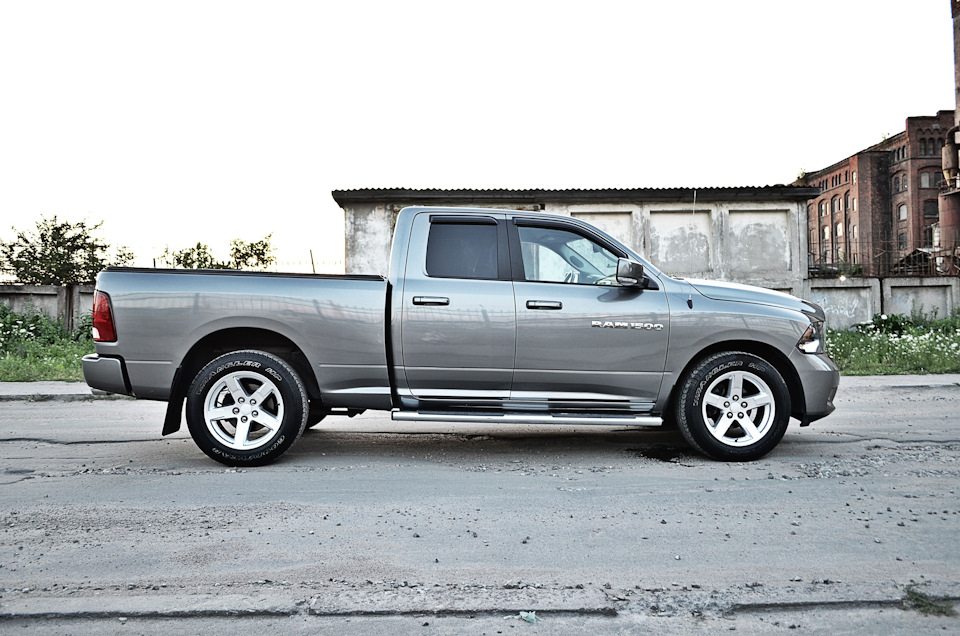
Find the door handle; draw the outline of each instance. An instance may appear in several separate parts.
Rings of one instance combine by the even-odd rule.
[[[413,299],[413,305],[420,305],[443,306],[449,305],[449,298],[445,297],[419,296],[415,296]]]
[[[558,310],[562,309],[562,302],[556,301],[532,300],[528,300],[526,303],[526,308],[531,309]]]

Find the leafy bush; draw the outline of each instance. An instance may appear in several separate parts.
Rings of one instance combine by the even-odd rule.
[[[23,313],[13,312],[6,305],[0,304],[0,381],[82,380],[81,357],[94,351],[90,330],[91,317],[87,316],[82,317],[76,330],[72,333],[59,323],[36,311],[29,310]]]

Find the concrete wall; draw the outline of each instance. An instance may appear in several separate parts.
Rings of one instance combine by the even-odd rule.
[[[879,279],[874,278],[864,279],[852,278],[842,282],[836,279],[811,279],[807,281],[805,297],[823,307],[827,315],[827,323],[829,328],[846,328],[855,324],[870,321],[875,314],[882,313],[881,288]]]
[[[78,320],[84,315],[92,313],[94,286],[65,286],[0,284],[0,303],[19,313],[28,313],[39,312],[59,321],[70,329],[74,329]]]
[[[875,314],[902,314],[909,315],[916,313],[943,318],[952,314],[956,309],[960,300],[960,279],[953,277],[912,278],[852,278],[842,281],[834,279],[812,279],[806,282],[804,296],[823,307],[827,315],[827,320],[829,328],[846,328],[858,323],[870,321]]]

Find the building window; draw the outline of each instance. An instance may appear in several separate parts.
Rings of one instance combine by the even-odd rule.
[[[855,213],[857,210],[857,199],[855,198],[853,198],[852,203],[852,209]]]
[[[853,184],[856,184],[857,182],[857,175],[856,171],[853,171],[852,174],[852,180]]]
[[[838,223],[835,225],[835,229],[836,237],[838,238],[842,238],[843,234],[843,223],[841,222],[842,223]]]
[[[902,250],[906,250],[907,242],[907,234],[904,232],[898,234],[898,249],[902,251]]]
[[[824,242],[829,241],[830,235],[830,230],[829,226],[824,226],[823,229],[823,238]]]
[[[925,219],[939,218],[938,200],[926,200],[923,204],[923,214]]]
[[[857,253],[853,253],[852,256],[852,263],[854,264],[858,264],[859,262],[859,256]]]
[[[849,211],[851,209],[850,204],[851,204],[851,200],[850,193],[848,192],[846,193],[845,194],[845,200],[844,209]]]
[[[942,172],[934,172],[933,182],[933,186],[937,188],[943,187],[944,180]]]
[[[927,155],[927,140],[922,138],[919,142],[919,146],[920,150],[919,153],[922,157]]]
[[[907,220],[907,204],[900,204],[898,208],[898,218],[901,222]]]
[[[900,179],[899,175],[894,177],[893,182],[893,191],[896,192],[900,191]]]
[[[857,225],[852,225],[850,235],[852,240],[856,240],[857,238]]]
[[[933,225],[924,227],[924,247],[930,248],[934,247],[934,236]]]
[[[931,182],[930,173],[925,172],[920,174],[920,188],[931,188]]]
[[[819,206],[819,216],[822,217],[826,215],[826,202],[824,201],[820,201]]]

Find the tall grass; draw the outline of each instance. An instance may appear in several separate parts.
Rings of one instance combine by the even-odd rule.
[[[38,311],[14,312],[0,303],[0,381],[12,382],[19,381],[42,381],[49,380],[82,381],[81,357],[94,351],[90,328],[90,316],[84,316],[76,330],[71,332],[58,322],[51,319]]]
[[[960,373],[960,311],[955,311],[951,317],[940,319],[915,312],[912,316],[898,315],[875,315],[872,321],[857,326],[850,330],[829,330],[827,338],[827,350],[845,375],[877,375],[947,373]]]

